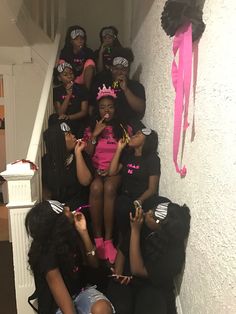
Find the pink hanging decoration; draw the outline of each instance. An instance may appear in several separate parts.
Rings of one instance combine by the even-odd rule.
[[[173,45],[173,52],[174,58],[179,51],[179,59],[178,66],[175,60],[173,60],[172,67],[172,82],[176,93],[174,109],[174,119],[173,142],[173,159],[175,166],[177,174],[178,172],[183,178],[186,174],[187,170],[185,166],[178,166],[178,157],[180,141],[181,133],[181,128],[183,128],[183,133],[185,133],[189,125],[188,120],[188,112],[190,91],[192,70],[192,27],[191,23],[188,23],[179,28],[174,38]]]

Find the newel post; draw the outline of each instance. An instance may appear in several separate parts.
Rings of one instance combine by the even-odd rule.
[[[39,189],[38,170],[33,170],[30,163],[19,162],[17,163],[7,165],[7,170],[1,173],[1,174],[7,182],[9,203],[7,204],[9,221],[9,237],[12,242],[15,289],[16,294],[17,314],[31,314],[34,312],[27,302],[28,296],[32,294],[34,290],[34,282],[32,274],[29,270],[27,254],[29,245],[29,240],[26,233],[24,223],[27,212],[37,201],[38,193]]]

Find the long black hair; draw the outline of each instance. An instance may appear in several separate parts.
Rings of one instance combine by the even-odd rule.
[[[160,226],[158,230],[153,232],[147,231],[147,227],[144,228],[144,232],[148,234],[144,241],[145,255],[149,258],[155,258],[164,254],[170,247],[175,248],[180,248],[183,253],[183,259],[185,255],[184,252],[184,242],[187,237],[189,233],[190,227],[190,220],[191,218],[189,208],[185,205],[181,206],[175,203],[169,203],[168,208],[167,217],[161,222],[159,222]]]
[[[117,57],[122,57],[128,60],[129,64],[129,66],[130,68],[130,64],[133,62],[134,58],[134,55],[131,49],[126,47],[117,47],[112,50],[112,60]]]
[[[64,72],[59,72],[57,68],[60,62],[61,64],[63,61],[65,62],[67,61],[61,59],[59,60],[58,61],[55,67],[54,66],[53,75],[53,82],[54,86],[63,85],[63,83],[59,80],[59,76]],[[74,66],[70,64],[71,65],[71,69],[74,75],[75,78],[76,76],[76,72]]]
[[[99,111],[99,101],[104,98],[107,98],[113,100],[115,110],[113,119],[111,121],[107,122],[107,124],[112,126],[113,128],[113,132],[116,139],[117,140],[121,139],[123,137],[124,133],[123,129],[122,126],[126,129],[127,132],[127,125],[123,120],[120,115],[118,110],[117,109],[118,103],[117,105],[116,99],[110,96],[106,96],[101,98],[96,102],[96,103],[93,109],[93,111],[90,122],[90,127],[92,131],[94,130],[96,125],[97,121],[101,120],[100,114]]]
[[[157,153],[158,145],[158,135],[156,131],[152,130],[151,129],[151,134],[146,136],[145,135],[145,140],[142,151],[142,156],[146,157],[151,154],[156,153]]]
[[[118,38],[118,32],[117,28],[111,25],[112,26],[105,26],[100,30],[99,34],[101,45],[103,42],[103,38],[102,34],[104,30],[109,29],[111,29],[113,31],[115,38],[113,42],[113,47],[122,47],[122,46]]]
[[[31,270],[34,271],[38,269],[40,258],[47,255],[59,257],[60,261],[62,261],[65,267],[69,269],[73,263],[71,252],[75,251],[79,246],[79,239],[74,226],[63,213],[58,214],[53,211],[49,202],[48,201],[44,201],[32,207],[27,214],[25,220],[25,226],[27,234],[33,239],[28,253],[28,260]]]
[[[71,51],[72,51],[73,47],[71,41],[72,40],[71,37],[71,32],[74,30],[79,29],[83,31],[85,35],[84,40],[85,40],[84,45],[84,47],[87,47],[87,36],[86,32],[84,28],[78,25],[72,25],[74,26],[70,26],[67,30],[65,38],[65,43],[63,49],[65,49]]]
[[[53,193],[52,197],[59,200],[62,196],[64,191],[63,190],[65,180],[66,172],[66,166],[65,164],[68,157],[68,152],[66,148],[65,133],[62,131],[59,123],[55,123],[57,124],[52,125],[44,132],[43,137],[45,142],[47,154],[46,153],[48,165],[46,169],[47,173],[43,173],[43,178],[48,178],[43,181],[48,182],[50,187],[53,187]]]

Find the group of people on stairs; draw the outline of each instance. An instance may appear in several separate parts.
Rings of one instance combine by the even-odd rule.
[[[190,224],[190,215],[188,207],[173,203],[167,198],[159,196],[159,183],[161,171],[161,165],[158,153],[158,137],[156,132],[143,124],[142,120],[146,107],[145,87],[139,82],[129,78],[130,67],[134,57],[131,49],[123,47],[118,39],[118,30],[113,26],[104,26],[99,33],[101,46],[94,52],[86,46],[87,35],[83,27],[76,25],[68,28],[64,45],[54,71],[54,113],[49,117],[48,128],[43,134],[47,151],[42,160],[43,201],[35,206],[28,212],[25,222],[26,229],[32,240],[28,255],[29,263],[35,279],[39,313],[44,314],[64,313],[97,314],[115,313],[120,314],[158,313],[169,314],[176,313],[174,288],[173,283],[174,277],[181,272],[185,258],[185,250],[184,241],[188,235]]]

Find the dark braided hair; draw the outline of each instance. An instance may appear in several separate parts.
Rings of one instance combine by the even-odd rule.
[[[54,187],[53,189],[55,195],[52,195],[53,198],[60,200],[64,192],[64,185],[66,173],[66,168],[65,163],[68,156],[68,153],[66,148],[65,137],[64,133],[61,129],[59,123],[56,123],[48,128],[43,135],[46,147],[48,161],[49,165],[49,169],[48,173],[42,175],[48,177],[49,185]]]
[[[142,156],[146,157],[150,155],[150,154],[157,153],[158,145],[158,135],[156,131],[152,130],[150,135],[145,136],[145,141],[142,150]]]
[[[132,50],[129,48],[121,47],[117,47],[113,49],[112,54],[112,60],[116,57],[122,57],[128,60],[129,64],[129,67],[130,65],[133,61],[134,60],[134,56]]]
[[[58,214],[53,211],[48,201],[43,201],[32,208],[27,214],[25,220],[25,225],[27,233],[32,239],[31,245],[28,254],[28,260],[30,267],[33,272],[38,270],[40,258],[48,254],[57,257],[61,263],[62,262],[66,269],[70,270],[74,261],[72,252],[78,251],[79,245],[79,240],[78,235],[73,224],[71,223],[66,215],[62,213]]]
[[[57,69],[57,65],[58,66],[57,64],[54,68],[53,73],[53,82],[54,86],[63,85],[61,81],[59,79],[60,74],[61,74],[63,73],[59,73]],[[74,75],[74,77],[76,76],[76,72],[74,67],[75,66],[71,65],[72,69],[71,69]],[[66,62],[65,59],[64,61]]]
[[[164,254],[168,247],[176,247],[180,246],[184,251],[184,241],[187,237],[189,233],[190,227],[190,213],[189,209],[186,205],[180,206],[174,203],[170,203],[168,206],[168,210],[167,217],[163,221],[159,223],[160,227],[157,231],[151,232],[152,231],[147,231],[147,227],[144,228],[144,232],[148,234],[145,239],[143,243],[145,254],[149,259],[156,258]]]
[[[84,28],[78,25],[72,25],[74,26],[70,26],[67,30],[65,38],[65,44],[63,49],[65,49],[71,51],[72,51],[73,47],[71,41],[71,32],[76,29],[80,29],[84,32],[85,36],[84,38],[85,42],[84,43],[84,47],[86,47],[87,36],[86,32]]]
[[[103,37],[102,35],[103,31],[107,29],[111,29],[113,32],[115,36],[115,38],[113,42],[113,47],[121,47],[121,44],[118,38],[118,31],[116,27],[112,26],[105,26],[100,30],[99,34],[101,45],[103,41]]]

